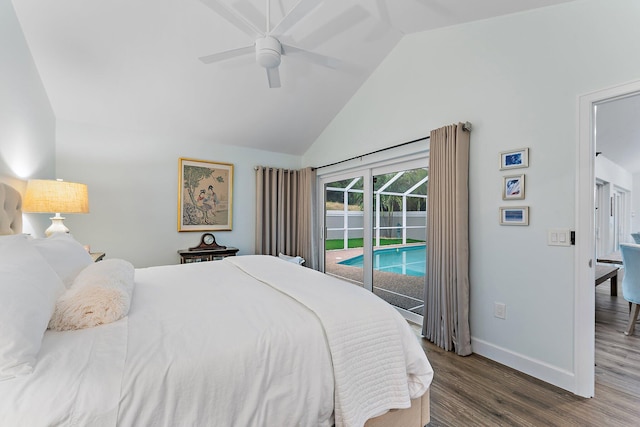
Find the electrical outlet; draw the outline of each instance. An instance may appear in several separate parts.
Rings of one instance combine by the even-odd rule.
[[[506,319],[506,304],[502,303],[496,302],[494,304],[494,317],[502,319]]]

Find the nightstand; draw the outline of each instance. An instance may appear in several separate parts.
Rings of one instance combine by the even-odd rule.
[[[90,252],[90,254],[94,262],[96,262],[100,261],[105,257],[105,253],[103,252]]]
[[[220,245],[217,244],[215,237],[212,233],[207,232],[202,235],[201,238],[200,244],[187,250],[178,250],[178,254],[180,255],[180,264],[188,263],[210,261],[220,260],[228,256],[235,256],[239,249]]]
[[[202,250],[179,250],[178,253],[180,256],[180,263],[183,264],[185,263],[202,262],[220,260],[229,256],[235,256],[239,249],[231,247],[224,247],[226,248]]]

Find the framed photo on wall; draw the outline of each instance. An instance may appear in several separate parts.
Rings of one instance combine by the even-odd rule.
[[[504,151],[500,153],[500,170],[504,170],[520,168],[525,168],[529,166],[529,148],[522,148],[516,150]]]
[[[518,225],[525,226],[529,225],[529,207],[499,207],[500,217],[500,225]]]
[[[525,174],[520,175],[506,176],[503,177],[503,183],[502,196],[503,200],[517,200],[525,198]]]
[[[232,230],[233,182],[233,164],[185,158],[179,158],[178,208],[178,231],[195,231]]]

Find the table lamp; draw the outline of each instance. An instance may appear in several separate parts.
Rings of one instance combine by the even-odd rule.
[[[69,229],[63,223],[64,218],[59,213],[89,213],[87,185],[83,184],[63,181],[61,180],[28,180],[27,187],[23,202],[23,209],[25,212],[42,213],[55,213],[55,216],[50,218],[52,222],[51,226],[44,232],[47,237],[54,233],[62,232],[69,233]]]

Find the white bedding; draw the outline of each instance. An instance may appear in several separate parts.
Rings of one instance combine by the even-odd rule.
[[[410,399],[420,397],[427,389],[433,377],[433,371],[414,335],[404,320],[394,308],[370,292],[313,270],[299,268],[281,262],[273,257],[245,256],[227,259],[248,274],[293,298],[314,312],[321,321],[327,338],[333,364],[335,384],[335,421],[337,426],[362,426],[367,419],[380,415],[393,408],[407,408],[411,406]]]
[[[124,374],[120,421],[122,426],[169,426],[173,425],[254,426],[331,425],[333,383],[329,357],[320,323],[309,315],[309,311],[246,275],[238,274],[237,268],[226,262],[193,263],[186,268],[170,266],[137,270],[134,298],[129,317],[129,350]]]
[[[127,342],[127,329],[128,319],[124,318],[117,322],[95,328],[64,332],[46,331],[33,373],[7,381],[0,382],[0,426],[34,426],[116,426],[122,372],[124,368]]]
[[[391,407],[409,407],[408,399],[424,393],[434,373],[409,327],[399,315],[378,298],[355,286],[331,279],[300,266],[271,257],[249,256],[222,261],[136,269],[136,284],[128,317],[111,324],[78,331],[47,332],[32,375],[0,383],[0,425],[24,426],[67,425],[115,426],[332,426],[335,388],[336,426],[359,426],[370,416],[381,414]],[[259,278],[241,272],[238,267]]]

